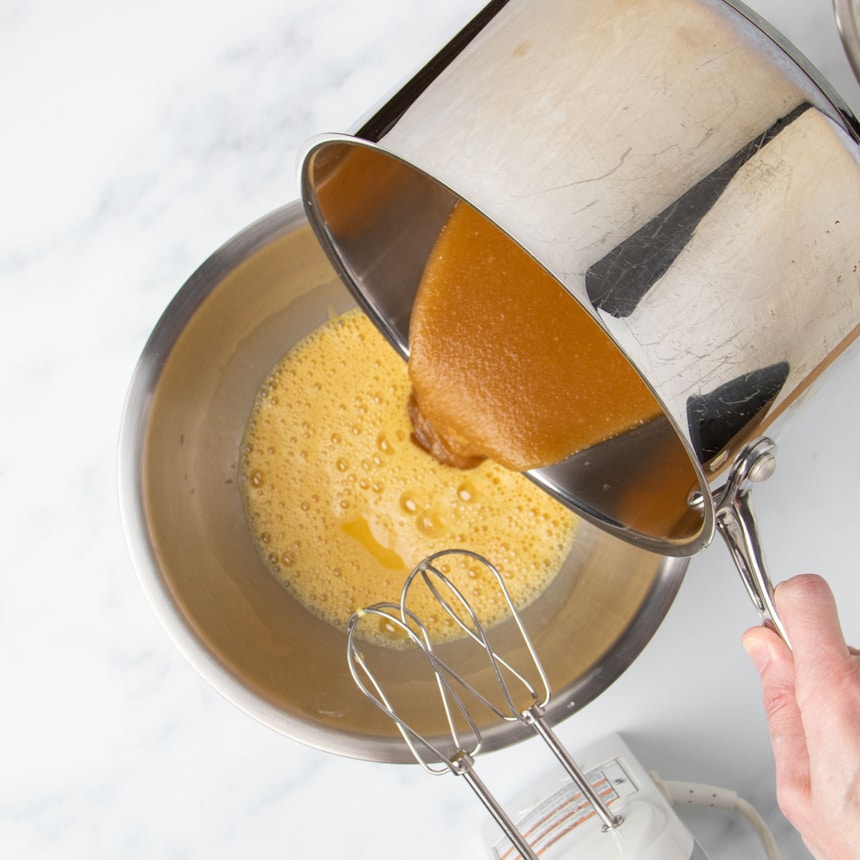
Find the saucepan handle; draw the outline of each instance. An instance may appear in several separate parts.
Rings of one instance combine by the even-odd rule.
[[[746,588],[765,625],[775,630],[790,647],[787,635],[774,605],[772,584],[766,570],[756,521],[750,499],[752,484],[766,479],[772,475],[775,468],[775,443],[767,437],[762,437],[745,448],[737,457],[730,470],[727,482],[713,494],[717,530],[725,541]]]

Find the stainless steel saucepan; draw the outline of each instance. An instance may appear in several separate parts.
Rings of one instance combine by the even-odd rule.
[[[359,302],[406,357],[411,306],[428,255],[455,202],[464,200],[489,218],[559,281],[639,372],[662,406],[662,417],[530,475],[547,490],[611,534],[665,555],[690,556],[708,545],[717,529],[726,538],[757,607],[772,624],[771,586],[763,566],[748,497],[751,482],[772,472],[776,422],[860,333],[860,154],[857,123],[836,95],[790,47],[741,4],[714,0],[512,0],[492,3],[354,134],[312,139],[304,153],[301,175],[304,207],[320,242]]]

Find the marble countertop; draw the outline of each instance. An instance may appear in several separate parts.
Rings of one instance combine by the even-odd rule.
[[[0,281],[5,308],[0,361],[2,518],[6,559],[0,571],[0,856],[11,858],[390,858],[480,858],[485,813],[458,782],[427,777],[416,768],[354,762],[305,748],[256,723],[210,689],[169,642],[144,599],[127,554],[118,514],[115,468],[117,434],[126,388],[148,333],[183,280],[218,246],[248,223],[297,196],[295,153],[312,133],[347,129],[449,38],[482,4],[477,0],[444,0],[420,4],[398,0],[248,0],[242,3],[7,0],[0,7],[0,89],[3,107]],[[715,545],[694,560],[675,605],[645,652],[610,690],[559,728],[573,750],[609,732],[621,732],[646,766],[667,777],[736,789],[763,814],[788,860],[810,856],[776,809],[771,756],[756,677],[740,646],[740,634],[756,619],[724,549]],[[854,490],[860,481],[860,466],[852,454],[860,413],[856,392],[860,360],[856,350],[799,413],[781,445],[778,474],[755,492],[767,553],[776,579],[812,569],[826,574],[836,591],[848,637],[860,644],[860,578],[856,576]],[[778,27],[809,57],[857,112],[860,92],[842,55],[828,0],[754,0],[749,4]],[[714,859],[764,856],[739,818],[717,813],[691,821]],[[504,800],[542,770],[529,743],[488,757],[483,773]]]

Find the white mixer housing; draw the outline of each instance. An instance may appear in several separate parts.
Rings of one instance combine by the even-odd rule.
[[[709,860],[707,855],[678,817],[664,794],[619,736],[611,735],[582,751],[577,758],[589,780],[613,812],[624,819],[614,830],[606,830],[575,784],[567,777],[554,771],[534,783],[508,805],[511,816],[541,860]],[[509,841],[496,829],[487,828],[485,842],[493,860],[516,860],[518,854]]]

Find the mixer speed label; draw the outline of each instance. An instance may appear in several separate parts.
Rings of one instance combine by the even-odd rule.
[[[596,813],[587,799],[573,782],[567,781],[561,787],[535,806],[517,822],[517,826],[537,854],[546,854],[557,844],[577,828],[594,819],[599,824]],[[621,799],[635,795],[639,790],[620,758],[615,758],[588,772],[587,779],[609,808]],[[519,855],[507,838],[502,838],[492,847],[497,860],[514,860]]]

